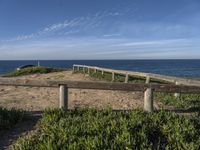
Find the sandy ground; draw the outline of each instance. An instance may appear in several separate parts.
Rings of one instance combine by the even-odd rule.
[[[20,87],[0,86],[0,107],[13,108],[21,109],[29,111],[40,111],[46,108],[54,108],[58,107],[59,93],[59,88],[48,88],[44,87],[40,88],[36,87]],[[114,109],[130,109],[138,107],[143,107],[143,93],[139,92],[112,91],[97,90],[69,89],[69,108],[80,107],[93,107],[100,108],[111,107]],[[85,81],[98,80],[88,76],[89,75],[78,74],[74,74],[70,71],[66,71],[62,72],[45,74],[37,74],[18,77],[16,78],[25,78],[46,79],[79,80]]]

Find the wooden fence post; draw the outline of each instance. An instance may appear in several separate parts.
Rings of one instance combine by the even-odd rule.
[[[85,76],[85,66],[83,66],[83,72]]]
[[[115,76],[114,72],[112,72],[112,82],[114,82]]]
[[[126,83],[128,83],[129,77],[128,73],[126,73],[125,82]]]
[[[150,77],[148,76],[146,76],[146,79],[145,83],[148,84],[150,83]]]
[[[102,75],[104,75],[104,70],[102,68]]]
[[[147,88],[144,94],[144,111],[149,112],[153,112],[153,92],[152,88]]]
[[[95,67],[94,72],[97,73],[97,69]]]
[[[75,66],[73,64],[73,71],[71,72],[75,72]]]
[[[79,66],[77,66],[77,71],[79,71]]]
[[[68,87],[67,89],[66,85],[60,85],[60,87],[58,88],[60,88],[59,103],[59,108],[62,109],[67,110],[68,108]]]
[[[87,70],[88,68],[87,72],[88,70],[88,74],[90,74],[90,68],[88,66]]]
[[[180,93],[176,93],[173,95],[177,98],[180,97]],[[180,83],[176,81],[175,80],[175,85],[180,85]]]

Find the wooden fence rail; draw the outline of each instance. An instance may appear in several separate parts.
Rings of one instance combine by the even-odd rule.
[[[97,70],[102,71],[102,75],[104,72],[108,72],[112,74],[112,80],[114,80],[115,76],[115,74],[120,74],[125,76],[125,83],[129,82],[128,81],[129,76],[135,76],[142,77],[146,79],[146,82],[144,83],[150,83],[150,80],[153,79],[164,81],[165,81],[176,84],[178,83],[179,84],[193,86],[200,86],[200,82],[199,80],[189,79],[177,77],[162,75],[150,73],[136,72],[132,71],[116,70],[112,69],[104,68],[94,66],[80,65],[75,65],[77,64],[73,65],[73,71],[80,70],[80,68],[85,68],[82,70],[88,70],[88,74],[89,72],[89,70],[95,70],[95,73]]]
[[[0,85],[7,86],[20,86],[41,87],[59,87],[60,93],[59,103],[59,107],[64,109],[68,109],[68,88],[87,89],[108,90],[130,91],[139,91],[144,92],[144,110],[148,112],[152,112],[153,110],[153,93],[156,92],[161,92],[182,93],[200,93],[200,87],[196,86],[175,85],[173,84],[137,84],[123,83],[103,82],[97,81],[99,82],[89,81],[73,81],[59,80],[29,79],[24,79],[4,78],[0,78]]]

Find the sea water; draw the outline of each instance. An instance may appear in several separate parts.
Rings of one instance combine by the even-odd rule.
[[[94,66],[109,68],[116,69],[134,71],[146,72],[151,73],[155,73],[164,75],[168,75],[182,77],[200,77],[200,60],[39,60],[41,66],[51,67],[68,68],[72,68],[73,64],[89,65]],[[11,71],[15,69],[20,66],[27,65],[37,65],[38,61],[36,60],[21,60],[15,61],[7,60],[5,61],[0,61],[0,74],[3,74]]]

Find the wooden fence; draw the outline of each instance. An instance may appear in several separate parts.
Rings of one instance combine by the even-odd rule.
[[[162,75],[150,73],[137,72],[131,71],[117,70],[105,68],[98,67],[94,66],[80,65],[73,65],[73,71],[79,71],[82,67],[82,69],[84,73],[88,73],[91,71],[89,70],[94,70],[94,72],[100,71],[102,72],[102,76],[105,72],[111,73],[112,75],[112,81],[114,81],[116,73],[117,74],[125,76],[125,83],[128,83],[129,77],[130,76],[135,76],[142,77],[146,79],[146,82],[144,83],[150,83],[151,80],[154,79],[162,81],[165,81],[176,84],[177,85],[183,85],[196,86],[200,86],[200,80],[189,79],[177,77]]]
[[[144,110],[148,112],[152,112],[153,110],[153,93],[156,92],[161,92],[182,93],[200,93],[200,87],[196,86],[175,85],[173,84],[144,84],[146,83],[140,84],[120,83],[107,82],[103,82],[97,81],[99,82],[85,81],[73,81],[59,80],[29,79],[23,79],[17,78],[19,79],[9,78],[0,78],[0,85],[7,86],[20,86],[41,87],[58,87],[60,91],[59,100],[59,107],[65,110],[68,109],[68,94],[69,96],[68,90],[69,88],[86,89],[108,90],[129,91],[137,91],[144,92]]]

